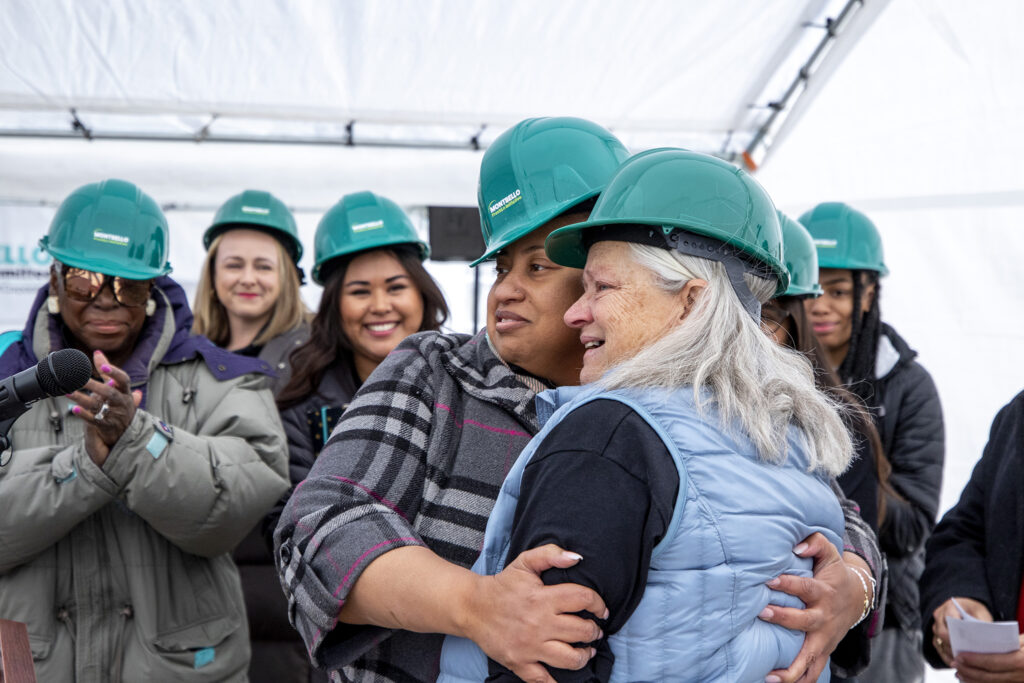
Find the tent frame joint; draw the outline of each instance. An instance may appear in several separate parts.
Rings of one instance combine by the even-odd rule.
[[[72,130],[79,133],[87,140],[91,141],[93,137],[92,131],[82,122],[78,116],[75,108],[70,108],[70,114],[72,118],[71,126]]]
[[[198,130],[194,136],[194,140],[196,143],[200,143],[206,140],[209,136],[211,127],[219,117],[219,113],[213,113],[210,118],[210,119],[203,127]]]

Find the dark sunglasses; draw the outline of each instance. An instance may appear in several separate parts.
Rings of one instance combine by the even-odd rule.
[[[108,275],[70,266],[64,266],[62,279],[65,295],[72,300],[82,302],[90,302],[95,299],[103,288],[109,282],[116,301],[123,306],[131,307],[140,306],[146,303],[150,295],[152,280],[136,280]]]

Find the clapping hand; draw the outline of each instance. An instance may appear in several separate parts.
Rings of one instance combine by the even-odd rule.
[[[110,450],[118,441],[131,422],[142,397],[141,391],[131,391],[129,376],[121,369],[109,363],[105,355],[97,349],[92,356],[98,379],[92,377],[83,389],[68,395],[75,403],[71,413],[86,422],[85,446],[87,454],[98,466],[102,466],[109,454]]]

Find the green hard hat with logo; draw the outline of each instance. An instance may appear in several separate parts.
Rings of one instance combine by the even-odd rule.
[[[358,192],[346,195],[325,213],[317,227],[314,240],[314,257],[315,263],[312,273],[313,280],[319,284],[324,284],[336,259],[358,252],[384,247],[406,244],[416,246],[421,260],[425,260],[429,255],[429,246],[418,236],[410,219],[398,205],[389,199],[370,192]]]
[[[58,207],[47,234],[40,241],[40,247],[60,262],[70,266],[129,279],[144,280],[166,275],[172,270],[168,261],[169,235],[167,220],[156,202],[135,185],[124,180],[110,179],[76,188]]]
[[[485,251],[472,265],[493,257],[497,252],[578,204],[599,194],[628,154],[624,145],[607,130],[587,120],[569,117],[526,119],[501,134],[488,148],[481,162],[478,197]]]
[[[798,218],[811,235],[817,248],[819,268],[828,268],[877,271],[883,277],[890,272],[885,264],[881,236],[876,226],[865,214],[841,202],[828,202],[819,204]]]
[[[296,265],[302,256],[303,250],[299,237],[295,219],[283,202],[267,191],[247,190],[230,198],[218,209],[210,226],[205,232],[203,238],[204,248],[209,249],[211,243],[219,235],[229,230],[238,228],[259,230],[270,234],[281,242]]]
[[[790,283],[783,296],[819,296],[823,293],[818,280],[818,261],[816,249],[810,233],[798,222],[780,210],[778,216],[782,232],[783,242],[784,263],[790,275]]]
[[[747,272],[778,278],[777,296],[786,291],[790,278],[783,261],[782,236],[775,207],[767,192],[748,173],[718,158],[682,149],[660,148],[640,153],[630,158],[621,166],[599,198],[588,221],[560,228],[549,235],[545,245],[548,256],[560,265],[581,268],[585,265],[589,246],[597,241],[608,239],[648,244],[722,262],[743,305],[755,319],[760,319],[760,305],[743,283],[742,273]]]

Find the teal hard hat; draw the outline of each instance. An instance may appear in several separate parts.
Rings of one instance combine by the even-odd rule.
[[[165,275],[172,270],[168,262],[169,234],[167,220],[156,202],[135,185],[124,180],[111,179],[79,187],[64,199],[56,211],[47,234],[40,241],[40,247],[58,261],[67,265],[128,279],[145,280]]]
[[[776,295],[781,295],[789,285],[789,274],[783,262],[782,236],[775,207],[766,191],[748,173],[718,158],[682,149],[660,148],[640,153],[630,158],[621,166],[597,201],[588,221],[560,228],[549,235],[545,244],[547,255],[559,265],[580,268],[585,265],[588,247],[594,242],[609,239],[648,244],[722,262],[741,301],[750,314],[759,320],[760,305],[743,284],[742,272],[753,272],[778,279]]]
[[[779,210],[778,216],[782,232],[783,242],[784,263],[790,275],[790,283],[783,296],[819,296],[823,293],[818,280],[818,259],[816,249],[810,233],[798,222]]]
[[[501,134],[488,148],[482,159],[478,191],[478,200],[485,253],[471,265],[493,257],[497,252],[575,206],[599,194],[622,162],[628,157],[628,151],[616,137],[599,125],[583,119],[568,117],[526,119]]]
[[[317,227],[314,239],[314,267],[312,273],[313,280],[319,284],[324,284],[333,261],[343,256],[376,248],[405,244],[413,245],[418,249],[421,260],[425,260],[429,255],[429,246],[418,236],[410,219],[399,206],[389,199],[370,192],[359,192],[346,195],[324,214]]]
[[[811,235],[817,250],[819,267],[856,270],[869,270],[877,272],[883,277],[890,272],[884,262],[884,252],[880,233],[872,221],[863,213],[841,202],[828,202],[819,204],[798,218]]]
[[[269,192],[256,190],[247,190],[228,199],[217,211],[212,222],[203,235],[204,248],[209,249],[211,243],[219,235],[231,229],[243,228],[260,230],[273,236],[281,242],[294,263],[298,263],[304,251],[299,238],[295,219],[284,203]]]

